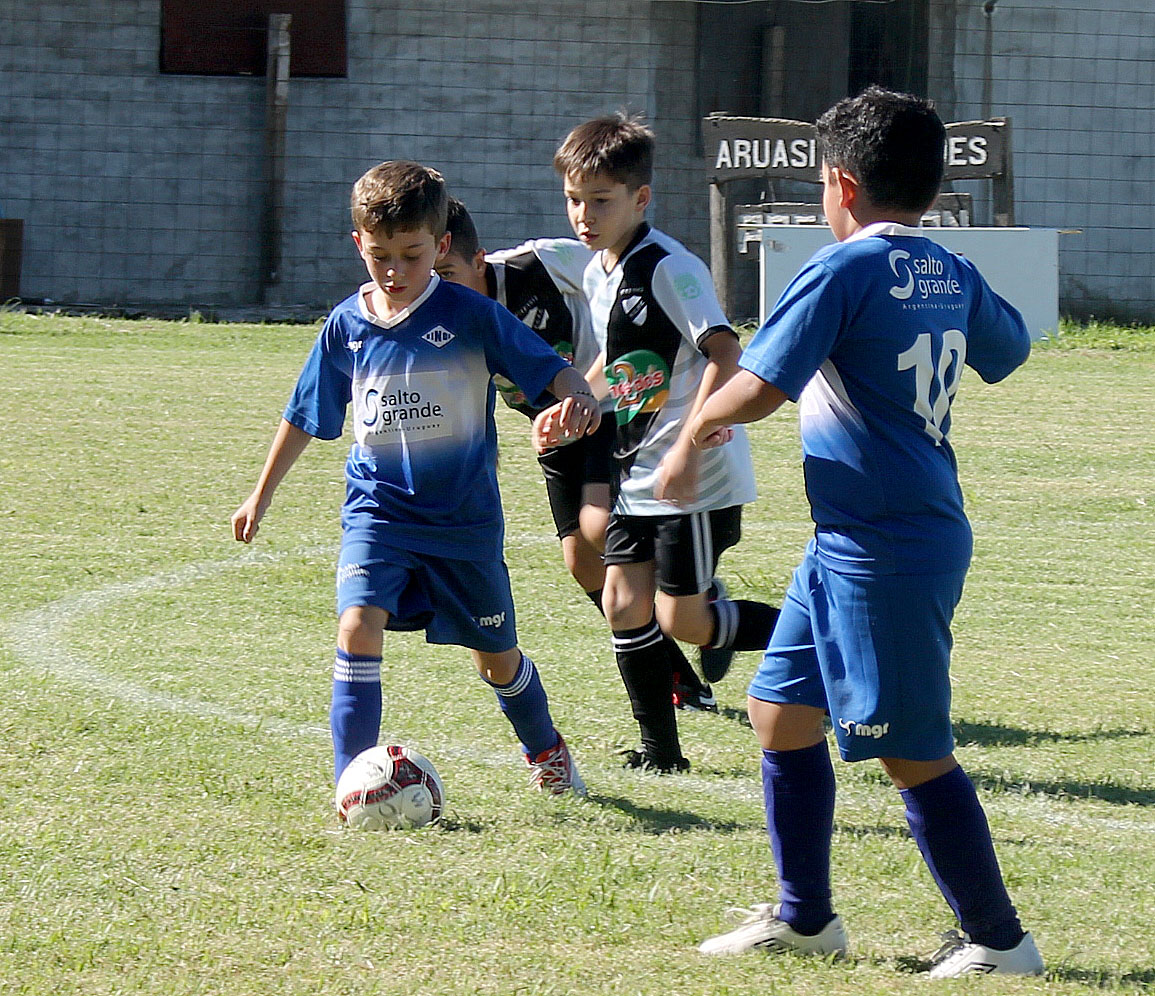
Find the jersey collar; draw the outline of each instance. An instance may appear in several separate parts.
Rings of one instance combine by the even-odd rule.
[[[390,329],[395,327],[410,317],[431,295],[442,279],[435,272],[423,293],[401,312],[392,318],[387,320],[373,314],[369,309],[366,303],[366,297],[375,286],[372,281],[364,283],[358,291],[358,307],[361,317],[371,324],[380,328]]]
[[[894,222],[880,221],[859,230],[842,241],[847,243],[875,236],[894,236],[923,237],[923,233],[920,229],[902,225]]]

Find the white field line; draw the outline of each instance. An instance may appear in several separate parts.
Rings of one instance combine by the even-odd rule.
[[[63,635],[70,624],[111,605],[153,592],[213,579],[224,574],[281,561],[287,557],[327,552],[327,548],[274,553],[252,550],[232,559],[199,563],[72,595],[22,614],[4,624],[3,641],[27,667],[42,669],[63,681],[139,706],[196,718],[216,720],[289,737],[329,738],[328,727],[260,716],[190,697],[161,692],[107,673],[72,651]],[[1028,821],[1126,832],[1155,833],[1155,823],[1056,811],[1052,803],[1042,796],[1018,797],[1006,794],[985,803]],[[753,802],[761,801],[761,787],[753,777],[748,782],[687,774],[676,776],[677,787],[702,794]],[[444,756],[494,766],[520,765],[516,751],[480,752],[475,746],[461,747],[444,744],[437,749]],[[639,776],[611,770],[608,781],[615,787],[624,786]],[[514,542],[538,544],[540,537],[517,535]]]

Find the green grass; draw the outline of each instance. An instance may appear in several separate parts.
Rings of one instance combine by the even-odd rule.
[[[396,635],[387,642],[384,736],[414,745],[434,758],[447,786],[449,818],[439,828],[367,835],[339,829],[332,813],[326,712],[333,641],[332,570],[339,534],[343,444],[313,444],[282,487],[252,550],[231,542],[227,518],[250,489],[315,327],[222,325],[32,316],[0,311],[0,870],[0,993],[23,994],[584,994],[879,996],[926,991],[910,965],[952,923],[905,829],[900,799],[873,764],[838,765],[834,884],[854,954],[844,963],[753,957],[706,962],[693,947],[725,926],[724,908],[774,897],[752,735],[744,719],[744,682],[757,656],[742,655],[734,676],[717,687],[723,715],[681,717],[691,775],[661,779],[618,770],[611,754],[636,736],[600,619],[563,569],[522,419],[502,409],[502,479],[521,642],[540,664],[554,711],[591,785],[589,802],[532,796],[508,730],[463,652]],[[1155,635],[1155,360],[1151,329],[1068,328],[1005,384],[989,387],[968,375],[957,403],[954,433],[977,549],[956,628],[955,679],[959,756],[980,787],[1009,887],[1050,966],[1046,979],[943,983],[934,991],[1012,993],[1148,992],[1155,981],[1155,722],[1150,661]],[[744,541],[722,561],[735,593],[779,598],[809,532],[793,409],[752,427],[762,498],[747,511]]]

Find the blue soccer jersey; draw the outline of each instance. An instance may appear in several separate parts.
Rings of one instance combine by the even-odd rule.
[[[906,227],[881,222],[816,253],[785,290],[743,355],[739,364],[799,402],[805,479],[814,519],[817,554],[831,570],[860,574],[938,573],[967,568],[971,552],[971,534],[949,439],[951,404],[966,363],[988,382],[1000,381],[1027,359],[1031,341],[1019,312],[990,289],[973,264]]]
[[[496,373],[517,384],[529,398],[548,402],[547,385],[567,363],[504,307],[469,289],[434,277],[424,294],[402,313],[388,322],[371,314],[364,302],[370,283],[336,307],[328,317],[304,366],[283,418],[314,437],[329,439],[340,437],[350,403],[354,438],[346,462],[347,494],[341,518],[346,529],[368,529],[381,542],[414,552],[464,560],[500,559],[503,541],[503,520],[496,474],[496,429],[493,417]]]

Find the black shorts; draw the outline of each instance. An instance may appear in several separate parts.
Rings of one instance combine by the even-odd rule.
[[[613,417],[603,417],[597,431],[572,443],[551,449],[538,457],[545,481],[550,506],[559,539],[578,532],[583,486],[587,484],[609,484],[617,475],[613,454],[617,426]]]
[[[673,596],[694,595],[706,591],[715,572],[721,554],[740,540],[742,505],[722,509],[704,512],[655,516],[638,516],[611,514],[606,537],[605,564],[620,565],[654,561],[657,586],[661,591]]]

